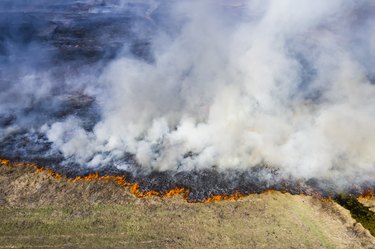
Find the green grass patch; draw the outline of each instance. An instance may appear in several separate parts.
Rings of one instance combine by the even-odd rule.
[[[356,221],[361,223],[365,228],[369,230],[372,235],[375,236],[375,216],[374,212],[371,211],[370,208],[365,206],[357,200],[357,198],[352,195],[338,194],[340,195],[335,196],[334,200],[339,204],[345,208],[349,210],[352,216]]]

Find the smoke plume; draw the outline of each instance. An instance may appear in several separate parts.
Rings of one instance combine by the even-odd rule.
[[[375,6],[372,0],[356,1],[259,0],[149,1],[68,1],[52,4],[47,1],[11,1],[0,4],[3,13],[0,37],[0,78],[2,90],[0,94],[0,151],[3,156],[15,158],[53,158],[63,167],[75,167],[97,169],[111,165],[121,170],[132,171],[136,168],[144,172],[182,172],[213,170],[221,172],[248,171],[260,166],[277,171],[284,177],[307,180],[314,179],[334,182],[338,187],[371,182],[375,179],[375,67]]]

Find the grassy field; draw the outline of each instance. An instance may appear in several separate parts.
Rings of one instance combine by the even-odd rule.
[[[35,173],[28,169],[0,168],[0,248],[375,248],[375,240],[363,227],[351,218],[349,211],[332,202],[304,196],[296,196],[274,192],[250,196],[238,201],[232,201],[203,204],[190,204],[178,197],[165,199],[157,198],[138,199],[130,195],[126,189],[117,186],[112,182],[85,182],[69,183],[64,179],[57,181],[43,173]]]

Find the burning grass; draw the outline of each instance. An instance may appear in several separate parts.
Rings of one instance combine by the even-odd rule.
[[[73,175],[67,178],[69,182],[90,181],[112,181],[120,186],[129,188],[130,192],[136,197],[143,198],[155,196],[159,197],[168,198],[175,196],[180,196],[189,203],[205,203],[223,201],[238,200],[251,194],[258,193],[262,193],[270,191],[278,191],[286,193],[309,195],[318,197],[324,199],[332,196],[324,192],[324,190],[317,188],[315,189],[298,182],[294,183],[291,181],[286,180],[273,186],[264,187],[259,183],[249,183],[250,188],[246,187],[235,189],[229,189],[223,188],[219,191],[211,191],[209,186],[203,185],[198,185],[202,188],[203,194],[199,192],[201,189],[193,190],[189,187],[182,184],[178,185],[167,181],[163,181],[163,177],[167,177],[167,175],[162,175],[156,176],[157,181],[153,180],[156,178],[134,178],[124,175],[116,175],[116,173],[107,174],[104,172],[97,172],[81,175]],[[47,173],[55,179],[59,180],[67,176],[49,168],[37,165],[33,163],[21,163],[15,162],[5,159],[0,159],[0,165],[7,167],[27,167],[32,168],[38,173],[43,172]],[[365,188],[361,191],[357,191],[356,195],[366,199],[374,195],[373,189]],[[159,186],[163,182],[168,183],[164,186]],[[218,188],[215,184],[213,188]],[[216,177],[210,176],[211,179]],[[245,182],[242,186],[246,186]]]
[[[132,183],[123,176],[105,175],[101,175],[97,172],[81,176],[76,176],[68,180],[71,182],[84,181],[114,181],[119,185],[123,187],[128,187],[130,191],[135,197],[142,198],[154,196],[163,197],[169,198],[177,195],[182,197],[185,201],[192,203],[205,203],[221,201],[238,200],[248,195],[249,194],[244,194],[237,191],[231,194],[213,195],[200,199],[193,199],[189,198],[190,189],[183,186],[182,187],[176,186],[173,188],[163,191],[150,190],[148,191],[140,191],[140,184],[137,182]],[[45,172],[54,178],[58,180],[64,177],[64,176],[48,168],[44,167],[31,163],[14,163],[9,160],[5,159],[0,159],[0,165],[7,167],[29,167],[33,168],[37,172]]]

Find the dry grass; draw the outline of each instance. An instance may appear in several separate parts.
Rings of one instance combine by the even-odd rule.
[[[370,208],[370,211],[371,209],[374,213],[375,211],[375,197],[371,197],[373,198],[359,198],[358,200],[364,205]]]
[[[14,169],[0,168],[0,248],[375,248],[374,238],[350,217],[349,212],[331,201],[322,201],[313,197],[297,196],[275,192],[250,196],[240,201],[236,201],[202,204],[190,204],[177,197],[169,199],[152,198],[146,199],[138,199],[130,195],[126,189],[122,189],[111,182],[86,182],[70,183],[65,180],[56,181],[45,174],[37,174],[28,169],[22,168]]]

